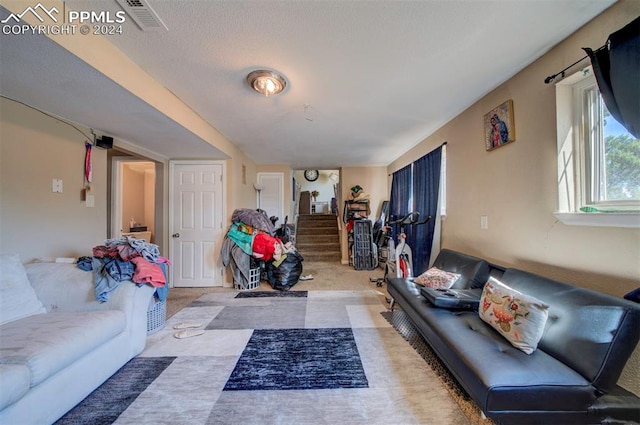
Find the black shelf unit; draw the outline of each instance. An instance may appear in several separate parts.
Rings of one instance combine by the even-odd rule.
[[[344,202],[343,220],[346,224],[349,220],[361,218],[367,218],[370,213],[370,207],[369,200],[348,200]]]

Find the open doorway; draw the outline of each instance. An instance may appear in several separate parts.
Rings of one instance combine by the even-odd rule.
[[[299,185],[300,195],[300,201],[298,209],[300,215],[309,214],[337,214],[337,207],[339,200],[339,182],[340,170],[336,169],[328,169],[324,170],[296,170],[294,173],[295,182]]]
[[[110,238],[118,238],[129,233],[133,230],[137,237],[158,245],[162,250],[163,242],[163,216],[162,204],[163,200],[162,183],[164,165],[148,158],[147,158],[114,149],[109,151],[109,179],[110,183],[109,194],[109,213],[108,234]]]
[[[112,189],[113,193],[113,208],[111,232],[111,237],[116,238],[127,235],[133,234],[140,239],[144,239],[148,242],[154,243],[155,214],[155,188],[156,174],[154,162],[128,157],[114,157],[112,163],[114,180]]]

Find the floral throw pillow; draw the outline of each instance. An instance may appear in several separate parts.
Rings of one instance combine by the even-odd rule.
[[[483,290],[480,302],[479,315],[481,319],[489,324],[505,337],[512,345],[527,354],[534,352],[543,334],[548,316],[548,305],[533,297],[519,292],[511,288],[494,278],[490,278]]]
[[[436,267],[432,267],[414,279],[414,283],[419,285],[436,289],[447,289],[451,288],[460,276],[460,274],[449,272],[439,269]]]

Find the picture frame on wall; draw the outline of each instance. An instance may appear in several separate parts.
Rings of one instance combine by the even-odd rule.
[[[488,152],[504,145],[515,141],[515,130],[513,106],[513,101],[509,99],[484,115],[485,147]]]

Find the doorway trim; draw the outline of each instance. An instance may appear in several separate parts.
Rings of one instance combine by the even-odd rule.
[[[112,173],[109,180],[111,185],[111,190],[108,191],[110,198],[108,207],[112,209],[109,212],[109,236],[113,231],[113,215],[116,199],[114,195],[114,189],[116,176],[114,172],[113,163],[116,158],[126,158],[130,160],[135,160],[147,162],[151,161],[156,163],[155,222],[154,235],[154,244],[158,245],[161,251],[165,250],[168,244],[168,230],[169,226],[167,210],[168,210],[168,202],[167,196],[169,184],[168,167],[169,163],[167,158],[152,151],[129,142],[119,139],[114,139],[114,148],[121,152],[132,156],[119,156],[115,155],[110,158],[112,165],[111,169]]]
[[[111,190],[112,205],[110,217],[110,227],[109,238],[118,238],[121,236],[123,199],[123,164],[138,162],[157,163],[150,159],[144,159],[127,156],[115,156],[111,158],[112,185]],[[156,234],[155,227],[154,229],[151,229],[155,237]],[[156,186],[158,183],[157,178],[156,180]],[[157,188],[155,188],[155,192],[157,192]]]

